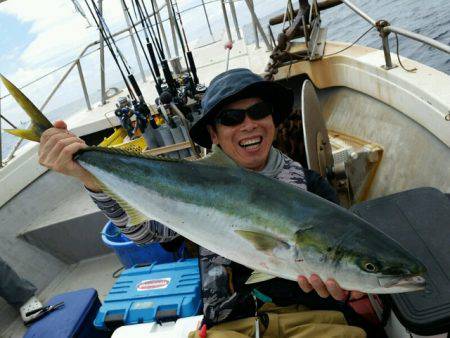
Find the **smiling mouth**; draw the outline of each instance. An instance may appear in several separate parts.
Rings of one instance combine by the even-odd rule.
[[[262,137],[258,136],[260,137],[256,137],[248,139],[243,140],[239,142],[239,146],[243,148],[251,150],[252,149],[256,149],[262,142]]]

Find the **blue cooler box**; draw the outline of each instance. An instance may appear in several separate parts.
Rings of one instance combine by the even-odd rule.
[[[26,338],[67,338],[71,337],[84,338],[98,338],[109,337],[106,332],[96,329],[93,324],[94,319],[101,305],[95,289],[84,289],[58,295],[52,298],[46,305],[53,305],[64,301],[64,306],[50,313],[46,316],[31,325],[24,336]]]
[[[198,259],[187,259],[172,263],[160,264],[154,264],[146,266],[137,266],[124,270],[107,296],[95,319],[94,324],[97,328],[106,329],[114,329],[122,325],[152,322],[162,322],[175,320],[179,318],[197,315],[201,307],[201,284],[198,263]]]

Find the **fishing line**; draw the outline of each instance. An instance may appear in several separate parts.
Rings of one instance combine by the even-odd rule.
[[[338,54],[352,47],[353,46],[361,39],[373,29],[375,28],[375,26],[371,26],[370,28],[359,37],[350,45],[339,51],[334,53],[324,55],[323,57],[326,57]]]

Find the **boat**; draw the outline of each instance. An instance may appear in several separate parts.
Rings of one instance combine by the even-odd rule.
[[[298,9],[287,10],[285,14],[271,19],[272,26],[291,24],[277,40],[263,30],[251,2],[245,0],[252,19],[251,26],[266,46],[260,49],[258,37],[251,45],[239,39],[240,29],[233,33],[225,14],[227,34],[217,41],[194,50],[199,79],[206,84],[226,67],[245,67],[292,88],[296,94],[295,109],[289,121],[283,124],[277,136],[277,146],[305,165],[329,177],[339,193],[342,204],[349,207],[360,202],[423,186],[433,187],[450,194],[450,115],[450,76],[423,64],[390,52],[390,42],[396,33],[428,44],[445,53],[450,53],[450,47],[420,35],[391,25],[386,21],[375,21],[348,0],[301,1]],[[0,198],[1,240],[0,255],[23,277],[32,281],[40,291],[39,297],[45,301],[55,294],[86,287],[95,287],[103,300],[114,282],[112,273],[122,266],[116,256],[102,243],[99,235],[107,219],[95,207],[78,182],[37,165],[37,144],[28,143],[17,150],[0,168],[0,184],[2,191]],[[363,18],[380,33],[383,50],[326,39],[326,28],[321,26],[321,13],[335,6],[346,6]],[[111,134],[120,123],[114,113],[120,93],[107,98],[108,103],[93,108],[85,89],[86,110],[67,119],[70,129],[91,144],[98,144]],[[26,330],[13,308],[1,303],[0,337],[20,337]],[[45,102],[49,101],[71,71],[78,68],[82,88],[86,87],[80,62],[91,48],[97,48],[100,42],[94,42],[85,48],[70,65]],[[144,97],[153,99],[159,96],[152,81],[139,82]],[[223,46],[229,40],[234,40],[230,59],[226,58]],[[116,34],[134,34],[131,25]],[[231,16],[235,19],[231,2]],[[184,148],[169,148],[176,151]]]

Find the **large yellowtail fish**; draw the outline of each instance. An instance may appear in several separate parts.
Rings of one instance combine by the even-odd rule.
[[[130,226],[148,219],[153,219],[164,224],[181,235],[220,255],[258,271],[250,282],[266,279],[268,275],[294,280],[300,275],[318,274],[324,280],[332,277],[345,289],[373,293],[396,293],[423,289],[425,268],[422,263],[393,240],[360,218],[344,209],[308,192],[300,190],[290,185],[241,168],[222,153],[216,153],[205,159],[194,162],[151,157],[133,152],[107,148],[89,147],[77,153],[75,159],[98,180],[106,192],[116,199],[130,216]],[[15,86],[2,77],[3,81],[10,92],[31,118],[33,123],[31,129],[9,131],[18,136],[37,141],[42,131],[53,126],[42,114]]]

